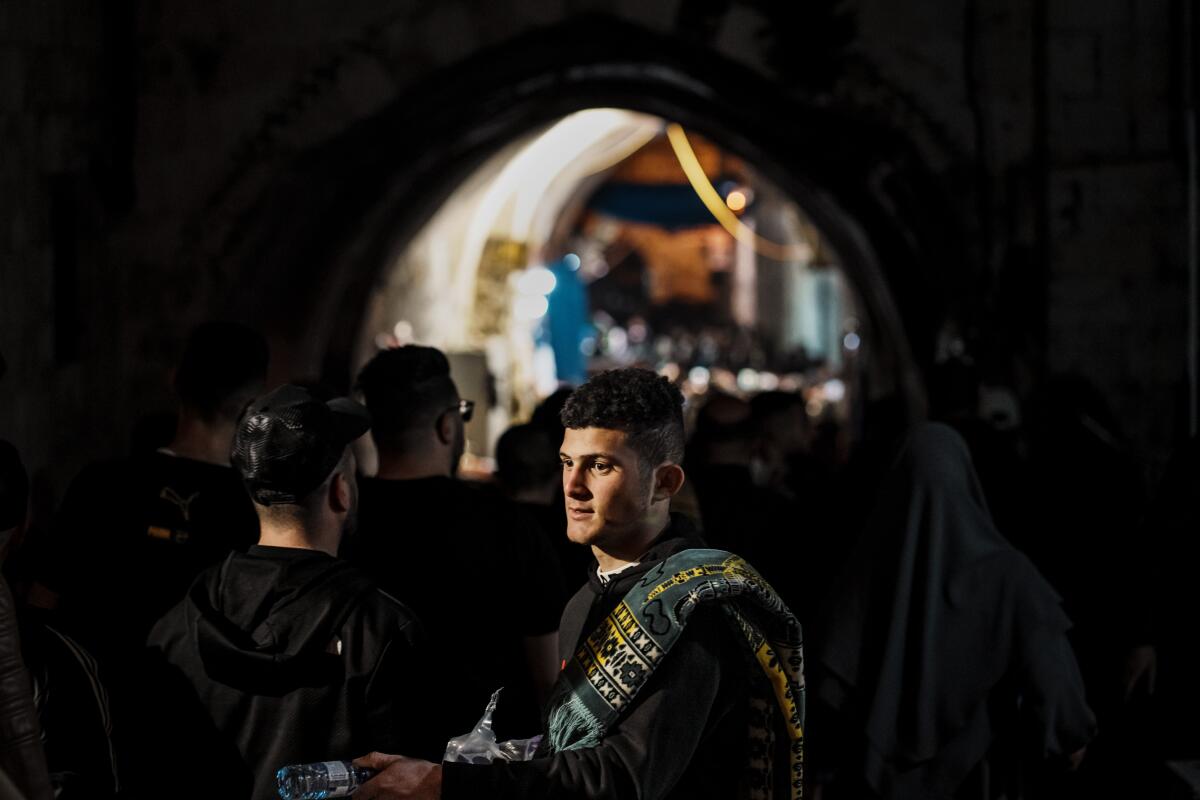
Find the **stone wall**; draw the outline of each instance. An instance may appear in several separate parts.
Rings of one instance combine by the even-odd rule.
[[[275,175],[449,65],[534,28],[605,10],[648,29],[706,41],[721,55],[779,81],[781,97],[816,93],[828,104],[905,132],[959,215],[945,225],[966,234],[961,269],[951,308],[976,340],[1013,351],[1040,368],[1080,371],[1096,380],[1114,403],[1138,452],[1157,466],[1184,422],[1177,397],[1185,359],[1184,185],[1180,145],[1178,7],[1167,0],[971,0],[967,2],[859,0],[841,6],[851,14],[848,48],[835,46],[836,3],[814,2],[781,13],[773,3],[737,2],[706,19],[711,3],[568,0],[447,0],[438,3],[355,1],[332,4],[143,0],[127,15],[115,3],[13,0],[0,7],[0,252],[0,348],[9,362],[0,430],[61,481],[88,458],[123,449],[137,414],[168,405],[164,370],[185,329],[220,306],[233,281],[221,256]],[[785,57],[792,30],[798,42],[819,44],[810,62]],[[832,83],[818,80],[823,64],[837,67]]]

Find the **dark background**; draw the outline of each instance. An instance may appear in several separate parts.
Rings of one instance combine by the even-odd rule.
[[[958,330],[978,361],[1023,393],[1049,372],[1080,372],[1099,386],[1152,481],[1188,425],[1188,145],[1189,49],[1197,27],[1186,0],[862,0],[855,2],[502,0],[419,2],[111,2],[72,0],[2,0],[0,20],[0,349],[8,365],[0,408],[0,433],[16,442],[29,466],[61,485],[86,459],[127,449],[130,428],[144,411],[169,407],[165,371],[190,325],[216,315],[257,322],[273,340],[275,380],[306,376],[344,383],[368,292],[384,263],[470,168],[507,141],[558,115],[593,105],[619,105],[677,118],[762,167],[840,234],[857,288],[907,341],[894,345],[918,389],[936,358],[939,331]]]

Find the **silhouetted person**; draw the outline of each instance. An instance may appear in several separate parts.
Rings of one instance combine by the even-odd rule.
[[[263,389],[268,357],[264,338],[247,327],[223,323],[206,323],[192,330],[172,379],[178,406],[175,436],[168,448],[86,466],[70,485],[46,541],[37,549],[34,594],[38,605],[57,606],[56,619],[94,654],[108,683],[121,775],[136,771],[136,739],[146,732],[136,717],[145,706],[138,658],[153,623],[183,597],[194,577],[208,566],[219,562],[232,550],[246,548],[258,538],[258,521],[244,488],[228,461],[238,412]]]
[[[1141,466],[1124,443],[1116,418],[1098,389],[1081,376],[1066,375],[1050,378],[1036,396],[1031,419],[1029,490],[1021,505],[1029,512],[1023,524],[1013,532],[1014,541],[1031,559],[1063,598],[1064,609],[1075,625],[1070,635],[1087,689],[1088,702],[1095,712],[1100,729],[1081,777],[1097,791],[1134,791],[1138,778],[1128,769],[1134,751],[1143,747],[1145,737],[1136,732],[1142,722],[1135,717],[1141,711],[1129,704],[1141,695],[1130,689],[1146,681],[1153,667],[1151,609],[1154,588],[1151,576],[1152,545],[1144,535],[1147,493]],[[1128,777],[1136,783],[1120,788],[1113,782]]]
[[[439,690],[430,684],[425,655],[417,646],[417,624],[409,611],[359,570],[335,557],[343,534],[352,526],[357,505],[356,465],[349,444],[368,430],[367,410],[345,397],[323,403],[302,387],[286,385],[255,401],[245,412],[234,440],[233,460],[254,502],[261,525],[260,540],[245,553],[233,553],[200,575],[184,599],[156,625],[148,640],[156,661],[152,698],[161,713],[151,722],[161,754],[146,759],[167,773],[145,789],[155,796],[276,798],[275,771],[285,765],[350,757],[364,749],[407,747],[439,754],[445,742],[426,701]]]
[[[758,485],[752,468],[756,444],[756,433],[750,405],[739,398],[718,393],[711,395],[699,413],[695,431],[689,443],[686,467],[699,503],[705,539],[713,546],[738,553],[757,566],[803,623],[811,610],[813,598],[808,594],[807,568],[815,562],[802,553],[802,540],[809,532],[800,507],[790,498],[771,488]]]
[[[1200,730],[1195,722],[1200,706],[1200,686],[1196,683],[1200,672],[1200,630],[1196,623],[1196,613],[1200,606],[1200,584],[1195,576],[1200,560],[1200,437],[1193,437],[1180,446],[1171,457],[1157,492],[1147,532],[1156,544],[1152,559],[1154,639],[1157,645],[1156,660],[1142,686],[1127,684],[1128,691],[1153,693],[1158,752],[1169,758],[1196,758],[1200,753]]]
[[[45,610],[17,606],[16,610],[20,633],[21,653],[32,683],[38,726],[42,734],[45,762],[55,797],[64,800],[112,797],[118,788],[117,764],[109,731],[109,710],[106,691],[94,659],[80,644],[48,623]],[[29,479],[16,450],[10,443],[0,440],[0,564],[5,564],[21,540],[27,518]]]
[[[543,534],[552,545],[563,567],[564,589],[573,594],[586,580],[586,569],[592,558],[588,549],[570,541],[566,533],[566,523],[561,486],[561,469],[558,458],[558,445],[547,428],[531,424],[511,426],[497,441],[495,455],[497,467],[496,476],[503,491],[538,523]]]
[[[913,429],[886,476],[866,529],[818,622],[822,631],[809,658],[814,720],[826,732],[813,755],[819,771],[833,775],[826,797],[935,798],[993,796],[1012,790],[1020,758],[1078,763],[1095,727],[1067,634],[1070,624],[1055,593],[1030,562],[995,530],[962,438],[942,424],[925,424]]]
[[[17,608],[4,578],[0,575],[0,797],[16,796],[17,791],[27,800],[48,800],[54,796],[40,735],[41,731],[30,678],[22,653],[22,644],[18,629]],[[6,442],[0,442],[0,547],[6,547],[24,521],[28,503],[28,482],[14,448]],[[4,363],[0,358],[0,375]]]
[[[453,477],[464,446],[464,426],[474,405],[458,395],[445,355],[433,348],[411,345],[378,353],[362,370],[357,381],[371,415],[379,462],[377,477],[363,480],[359,534],[350,542],[350,559],[378,578],[382,586],[412,608],[424,624],[453,692],[446,698],[447,712],[465,731],[479,718],[492,692],[504,686],[496,716],[496,728],[504,737],[531,736],[540,728],[540,707],[559,669],[556,657],[558,617],[564,603],[560,564],[535,523],[512,503],[492,492],[471,487]]]
[[[172,382],[179,405],[175,435],[168,448],[87,466],[69,486],[36,573],[38,582],[51,591],[72,630],[94,649],[105,667],[142,645],[151,625],[183,595],[191,581],[204,567],[220,561],[231,549],[243,549],[256,541],[259,524],[239,479],[229,465],[230,448],[238,413],[264,386],[268,352],[263,338],[245,326],[210,322],[192,331]]]

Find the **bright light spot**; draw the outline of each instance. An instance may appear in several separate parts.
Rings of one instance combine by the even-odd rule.
[[[568,253],[563,258],[563,263],[572,271],[577,271],[580,267],[582,262],[581,261],[580,256],[574,253]]]
[[[710,378],[710,371],[706,368],[701,366],[697,366],[690,369],[688,373],[688,381],[699,387],[707,388]]]
[[[729,209],[735,212],[743,210],[747,204],[747,197],[742,191],[736,190],[729,193],[726,198],[726,203]]]
[[[750,368],[744,368],[737,373],[737,387],[743,391],[756,391],[759,387],[759,376],[758,372]]]
[[[845,385],[841,380],[835,379],[831,379],[824,384],[824,394],[826,399],[830,402],[837,403],[844,399],[845,395]]]
[[[780,386],[780,379],[776,374],[766,371],[759,373],[759,388],[764,391],[775,391]]]
[[[846,334],[843,340],[843,344],[846,350],[851,351],[856,351],[859,347],[861,343],[861,339],[857,333],[851,332]]]
[[[606,340],[608,352],[613,355],[619,357],[624,355],[628,350],[629,338],[625,330],[619,326],[614,326],[607,334]]]
[[[517,279],[517,290],[521,295],[530,296],[544,296],[550,294],[555,288],[557,281],[552,272],[544,267],[534,267],[522,272]]]
[[[681,372],[681,367],[676,363],[672,362],[668,362],[658,369],[659,373],[673,383],[679,379]]]
[[[583,338],[580,342],[579,346],[580,352],[585,356],[590,357],[596,354],[596,341],[595,337],[589,336]]]
[[[548,298],[540,295],[526,295],[517,297],[514,306],[514,314],[520,320],[531,321],[539,319],[547,313],[549,306]]]
[[[413,342],[414,329],[412,324],[406,320],[400,320],[395,325],[393,329],[393,335],[400,344],[407,344]]]

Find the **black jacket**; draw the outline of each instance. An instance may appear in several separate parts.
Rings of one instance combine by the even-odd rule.
[[[746,650],[719,609],[698,609],[672,651],[623,716],[597,747],[564,752],[531,761],[485,765],[447,764],[443,767],[443,800],[475,798],[600,798],[654,800],[658,798],[735,797],[747,763],[750,687]],[[640,577],[671,554],[690,548],[706,547],[686,518],[674,514],[671,524],[636,566],[616,575],[608,585],[601,584],[593,568],[588,581],[567,604],[560,628],[560,659],[569,660],[582,640],[614,608]]]
[[[155,761],[169,763],[176,778],[158,778],[158,789],[194,796],[276,798],[275,771],[286,764],[352,758],[372,750],[437,755],[445,741],[419,704],[427,678],[416,643],[416,626],[410,612],[352,566],[317,551],[255,546],[245,554],[231,554],[224,563],[201,574],[185,599],[156,625],[147,643],[160,662],[154,671],[163,700],[156,738],[170,741],[170,754]],[[184,772],[181,756],[196,765]]]

